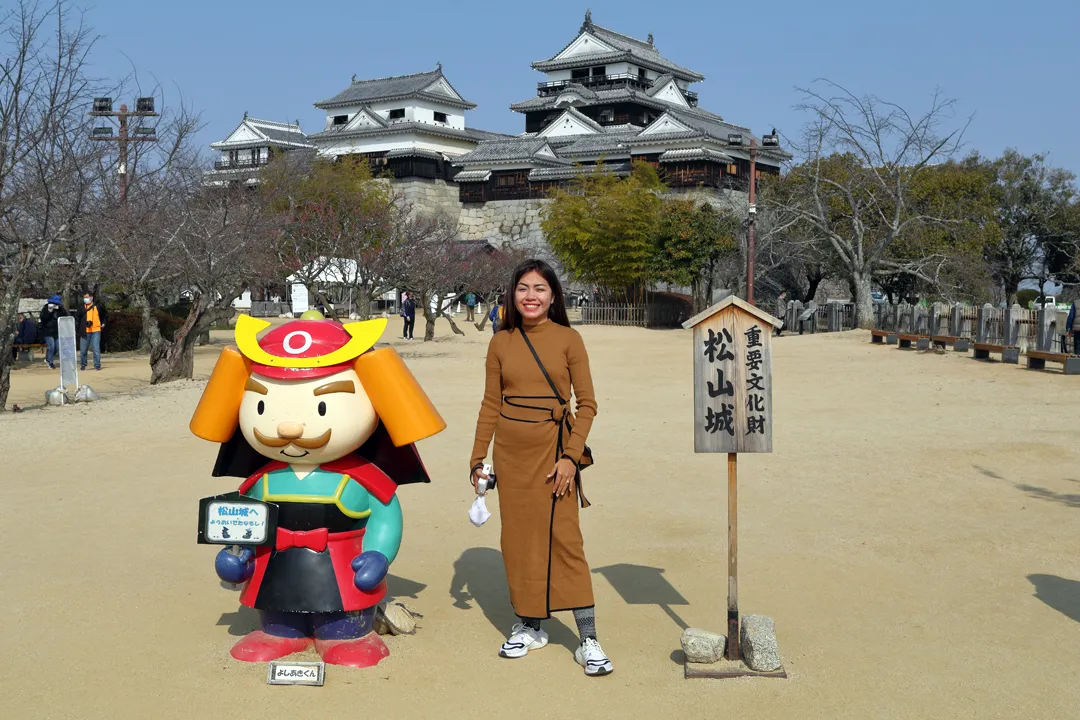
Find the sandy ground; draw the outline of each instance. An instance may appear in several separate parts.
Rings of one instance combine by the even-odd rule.
[[[495,652],[512,620],[498,546],[498,516],[479,530],[467,522],[466,466],[481,390],[486,333],[400,348],[449,423],[449,430],[421,445],[435,482],[401,490],[407,529],[390,588],[426,615],[417,636],[387,639],[393,654],[377,668],[361,671],[329,667],[323,688],[268,687],[265,666],[233,662],[227,650],[255,619],[213,575],[214,548],[195,544],[197,499],[236,486],[209,475],[216,448],[189,435],[186,425],[200,393],[200,380],[149,389],[144,358],[105,358],[105,370],[86,376],[105,397],[97,404],[0,415],[5,499],[0,508],[5,551],[0,557],[0,608],[4,621],[0,684],[4,718],[561,717],[621,718],[663,712],[675,717],[836,718],[1079,718],[1080,622],[1080,445],[1077,434],[1080,378],[871,345],[865,333],[782,338],[774,344],[775,453],[740,459],[740,581],[742,610],[774,616],[789,679],[684,680],[677,651],[682,624],[722,629],[725,603],[725,479],[723,458],[692,453],[689,333],[584,327],[602,409],[590,441],[599,463],[585,475],[592,508],[582,514],[586,548],[594,573],[600,636],[617,669],[608,679],[586,679],[571,658],[573,618],[551,623],[552,645],[519,661],[500,660]],[[35,405],[56,377],[42,367],[14,372],[12,402]],[[202,348],[196,374],[205,380],[217,349]]]

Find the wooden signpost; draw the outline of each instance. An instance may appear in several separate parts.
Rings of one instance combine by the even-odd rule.
[[[772,451],[772,397],[771,340],[774,329],[782,325],[780,320],[734,296],[728,297],[683,324],[694,331],[694,443],[696,453],[727,453],[728,485],[728,609],[726,659],[733,661],[741,660],[739,630],[737,538],[737,453],[768,453]],[[726,677],[759,673],[723,671],[709,676]]]

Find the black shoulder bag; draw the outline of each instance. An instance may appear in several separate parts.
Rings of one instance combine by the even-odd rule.
[[[539,356],[524,330],[519,330],[544,377],[558,402],[565,408],[564,413],[570,412],[567,407],[568,401],[563,398],[557,387],[546,370]],[[584,469],[594,464],[593,453],[587,444],[585,444],[580,460],[577,464],[579,471]],[[569,421],[565,419],[565,414],[564,419],[568,431],[572,433],[572,426]]]

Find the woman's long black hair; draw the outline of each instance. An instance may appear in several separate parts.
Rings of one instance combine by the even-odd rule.
[[[522,318],[516,307],[516,289],[523,276],[534,271],[540,274],[552,290],[552,300],[548,315],[549,319],[557,324],[570,328],[570,324],[565,305],[565,298],[561,284],[557,275],[549,264],[539,259],[530,259],[520,264],[514,271],[506,293],[504,312],[499,331],[522,327]]]

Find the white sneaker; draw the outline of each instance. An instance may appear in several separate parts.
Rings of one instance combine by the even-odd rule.
[[[586,675],[591,676],[603,676],[613,672],[613,665],[602,649],[598,641],[592,638],[587,638],[575,652],[575,661],[583,667]]]
[[[518,623],[513,626],[510,637],[502,645],[499,652],[500,656],[506,658],[518,658],[523,657],[531,650],[536,650],[542,648],[548,644],[548,635],[543,629],[535,630],[522,623]]]

